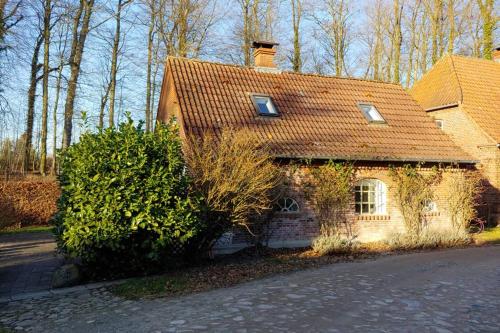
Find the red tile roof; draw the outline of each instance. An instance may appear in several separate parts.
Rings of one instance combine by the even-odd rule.
[[[500,144],[500,64],[494,61],[454,55],[446,55],[436,63],[432,69],[410,89],[410,94],[426,109],[460,103],[463,110],[496,142]]]
[[[264,73],[251,68],[169,57],[167,61],[166,74],[171,74],[182,117],[183,130],[198,135],[206,131],[218,131],[225,127],[238,128],[247,127],[268,140],[276,156],[294,158],[409,161],[472,161],[470,157],[459,149],[435,124],[425,112],[399,85],[365,80],[290,73]],[[269,94],[280,112],[280,117],[258,116],[250,97],[250,93]],[[361,102],[374,104],[388,124],[369,124],[357,105]],[[164,111],[160,102],[159,114]]]

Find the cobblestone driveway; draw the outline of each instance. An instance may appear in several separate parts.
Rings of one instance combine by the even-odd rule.
[[[14,328],[42,332],[187,332],[201,331],[222,332],[447,332],[500,332],[500,247],[485,247],[385,257],[372,261],[340,264],[257,281],[226,289],[222,289],[169,300],[165,299],[128,301],[113,296],[104,288],[96,290],[0,305],[0,323]]]

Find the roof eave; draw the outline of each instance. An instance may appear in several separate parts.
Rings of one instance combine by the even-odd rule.
[[[436,111],[451,108],[460,106],[458,102],[455,103],[452,103],[444,105],[441,105],[429,108],[426,108],[425,111],[428,112]]]
[[[388,162],[413,162],[436,163],[463,164],[476,164],[480,162],[478,160],[454,159],[447,159],[425,158],[408,158],[386,157],[367,157],[345,156],[308,156],[274,155],[275,158],[287,159],[310,160],[335,160],[358,161]]]

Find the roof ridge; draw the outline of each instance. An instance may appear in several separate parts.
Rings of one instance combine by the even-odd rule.
[[[340,76],[328,75],[323,75],[312,73],[307,73],[288,71],[281,71],[280,74],[289,74],[296,75],[317,77],[324,78],[329,78],[347,80],[361,81],[373,83],[379,83],[402,87],[400,84],[396,83],[377,80],[366,79],[351,77]],[[185,60],[189,62],[193,62],[211,64],[232,67],[240,69],[254,69],[254,67],[247,66],[243,65],[231,64],[191,58],[176,56],[168,56],[166,60],[173,59]]]
[[[458,85],[460,97],[459,102],[461,105],[463,102],[463,91],[461,82],[459,78],[459,76],[456,69],[452,54],[447,54],[450,58],[452,70],[456,78]]]

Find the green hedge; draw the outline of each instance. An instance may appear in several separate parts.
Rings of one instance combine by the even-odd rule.
[[[178,132],[173,124],[159,125],[154,133],[148,133],[129,119],[115,128],[100,130],[96,133],[86,133],[81,136],[80,141],[67,149],[63,154],[60,179],[62,194],[58,204],[59,212],[55,218],[56,232],[60,248],[70,256],[79,257],[85,265],[91,266],[93,271],[109,273],[148,271],[161,268],[173,258],[178,257],[189,240],[202,231],[195,213],[196,209],[188,195],[188,185]]]

